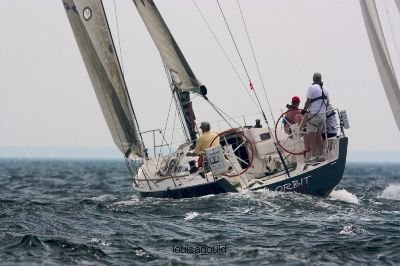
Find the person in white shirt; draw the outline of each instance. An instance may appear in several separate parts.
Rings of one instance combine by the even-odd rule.
[[[307,100],[302,111],[302,115],[308,112],[307,132],[309,135],[310,146],[311,152],[311,156],[310,160],[324,161],[323,155],[323,141],[321,135],[321,131],[326,119],[325,113],[329,104],[329,94],[327,88],[323,86],[322,77],[320,73],[316,72],[313,76],[313,84],[308,88],[306,96]]]

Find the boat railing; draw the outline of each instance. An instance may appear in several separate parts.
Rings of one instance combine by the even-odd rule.
[[[157,150],[159,147],[160,151],[163,147],[167,147],[169,151],[171,151],[171,147],[170,146],[166,140],[165,135],[161,129],[152,129],[150,130],[149,130],[141,132],[141,134],[146,134],[150,133],[152,134],[153,148],[153,152],[154,158],[157,157]],[[161,135],[162,140],[161,144],[157,144],[156,141],[156,133],[159,133],[160,137]],[[159,153],[158,155],[160,155]]]
[[[323,153],[328,161],[332,160],[335,156],[333,146],[334,142],[334,138],[345,136],[344,129],[348,129],[349,125],[346,111],[336,108],[328,107],[325,113],[322,127],[321,136],[324,140]],[[292,144],[296,147],[301,147],[302,145],[295,144],[299,142],[304,143],[304,147],[303,150],[295,149],[297,150],[291,150],[280,145],[283,150],[288,153],[296,156],[297,163],[303,164],[300,155],[305,156],[310,150],[310,148],[306,138],[309,134],[306,129],[307,123],[311,116],[304,115],[301,121],[297,121],[299,128],[302,137],[296,139],[296,143]],[[292,127],[295,123],[291,124],[290,120],[286,120],[286,123],[280,123],[287,117],[288,112],[295,111],[299,113],[300,109],[293,109],[283,112],[276,123],[275,130],[280,127],[280,131],[287,133],[279,137],[275,131],[275,134],[279,144],[285,144],[290,139],[294,141],[293,136]],[[289,128],[285,127],[289,124]]]

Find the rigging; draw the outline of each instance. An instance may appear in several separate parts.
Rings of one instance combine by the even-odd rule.
[[[248,71],[242,57],[232,32],[230,28],[227,20],[224,13],[222,8],[219,2],[219,0],[217,0],[217,3],[219,7],[221,14],[225,22],[225,24],[229,32],[231,38],[236,50],[248,79],[250,88],[253,92],[257,100],[258,104],[259,107],[265,121],[268,125],[268,122],[265,114],[261,104],[259,100],[258,96],[255,90],[253,82],[252,82]]]
[[[261,111],[265,122],[266,122],[269,132],[272,132],[265,114],[258,97],[253,84],[250,78],[250,76],[245,65],[233,35],[225,16],[221,6],[219,2],[219,0],[216,1],[218,5],[225,22],[226,25],[239,57],[242,63],[242,65],[245,71],[249,81],[249,85],[255,96],[259,105],[259,107]],[[282,153],[277,144],[275,138],[273,138],[274,142],[275,149],[276,149],[282,163],[284,167],[286,173],[289,178],[290,176],[289,171],[284,159]]]
[[[245,84],[239,74],[238,71],[229,57],[218,38],[208,22],[204,15],[195,1],[196,0],[192,0],[197,10],[202,18],[208,29],[217,43],[231,67],[235,73],[236,77],[238,78],[241,83],[244,90],[247,94],[253,103],[257,108],[259,108],[250,93],[249,93],[247,88]]]
[[[253,57],[258,73],[266,99],[273,123],[275,124],[275,120],[274,117],[270,103],[269,98],[267,94],[263,79],[261,73],[257,59],[252,43],[247,27],[242,10],[240,5],[239,0],[237,0],[237,3],[242,19],[245,30],[251,49]]]
[[[121,70],[123,74],[124,72],[124,66],[123,59],[122,48],[120,39],[120,35],[118,19],[117,12],[116,0],[114,0],[114,11],[116,23],[117,35],[118,40],[119,50],[121,65]]]

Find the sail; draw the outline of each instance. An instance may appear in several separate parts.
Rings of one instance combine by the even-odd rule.
[[[114,141],[121,152],[127,157],[129,156],[134,158],[143,157],[143,146],[140,140],[135,116],[118,59],[106,17],[102,1],[98,0],[63,0],[63,2],[67,15],[89,75],[102,111]]]
[[[366,27],[376,63],[381,79],[383,85],[396,122],[400,131],[400,90],[399,85],[393,66],[380,21],[378,12],[374,0],[360,0],[360,3]],[[399,7],[399,0],[395,0],[398,7]]]
[[[394,0],[398,10],[398,11],[400,15],[400,0]]]
[[[133,0],[133,1],[151,36],[160,53],[162,59],[170,74],[175,86],[184,91],[189,91],[200,92],[200,85],[181,51],[170,32],[153,1],[154,0]]]
[[[136,7],[155,44],[159,52],[169,76],[172,81],[174,90],[179,100],[180,105],[179,107],[182,111],[184,122],[190,138],[192,142],[197,139],[195,119],[189,92],[194,92],[205,96],[207,93],[205,86],[200,84],[190,67],[168,28],[157,8],[153,0],[133,0]]]

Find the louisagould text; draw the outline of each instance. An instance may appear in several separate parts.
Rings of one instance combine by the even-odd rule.
[[[215,246],[209,247],[211,246],[190,246],[187,245],[183,246],[173,246],[173,253],[192,254],[198,254],[202,255],[213,254],[226,254],[227,250],[227,249],[226,245],[221,245]]]

